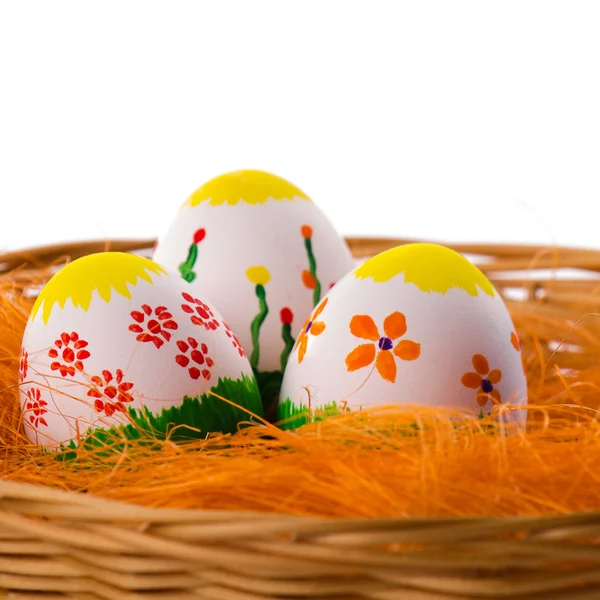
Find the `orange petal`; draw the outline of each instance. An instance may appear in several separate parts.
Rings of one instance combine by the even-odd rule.
[[[481,376],[476,373],[472,372],[468,372],[463,375],[461,379],[462,384],[466,387],[470,389],[476,389],[480,387],[482,379]]]
[[[405,314],[397,311],[385,318],[383,327],[386,336],[391,339],[394,340],[404,335],[407,330]]]
[[[312,227],[308,225],[303,225],[301,228],[301,233],[304,238],[307,239],[311,238],[313,233]]]
[[[321,335],[326,328],[326,324],[323,322],[318,321],[320,322],[313,322],[313,323],[309,331],[312,335],[318,336]]]
[[[302,339],[306,336],[306,328],[311,320],[307,320],[302,327],[298,337],[294,346],[294,350],[298,348],[300,344]]]
[[[302,280],[305,287],[312,290],[316,288],[316,280],[312,273],[311,274],[308,270],[304,270],[302,273]]]
[[[486,375],[489,371],[489,364],[487,359],[483,355],[479,354],[475,354],[472,359],[473,366],[477,372],[481,375]]]
[[[375,358],[376,352],[374,344],[361,344],[348,354],[345,361],[348,371],[354,371],[370,365]]]
[[[483,392],[482,392],[478,394],[477,395],[476,400],[479,406],[483,407],[487,403],[489,399],[489,395]]]
[[[486,378],[493,384],[495,384],[499,383],[502,377],[502,374],[501,370],[497,369],[493,369]]]
[[[298,363],[302,363],[306,353],[307,348],[308,336],[304,335],[300,340],[300,342],[298,352]]]
[[[516,333],[512,331],[511,336],[511,343],[515,349],[515,350],[520,351],[521,348],[519,339]]]
[[[357,337],[374,341],[378,341],[380,337],[377,327],[371,317],[367,315],[356,315],[352,317],[350,324],[350,332]]]
[[[393,351],[394,355],[403,360],[410,361],[418,359],[420,355],[421,348],[421,344],[408,340],[401,340],[396,346]]]
[[[394,383],[396,379],[397,369],[393,354],[389,351],[380,351],[377,357],[376,364],[377,370],[383,379],[392,383]]]
[[[315,312],[312,316],[312,320],[315,321],[325,308],[328,302],[328,298],[325,298],[322,302],[317,308]]]
[[[500,394],[499,390],[495,389],[491,392],[490,396],[491,395],[495,404],[501,404],[502,402],[501,394]]]

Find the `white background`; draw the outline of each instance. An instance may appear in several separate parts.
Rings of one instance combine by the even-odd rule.
[[[275,172],[300,186],[324,209],[341,233],[449,240],[555,243],[600,247],[600,5],[594,2],[452,1],[230,1],[0,1],[0,250],[85,238],[153,236],[161,232],[191,191],[223,171],[255,167]]]

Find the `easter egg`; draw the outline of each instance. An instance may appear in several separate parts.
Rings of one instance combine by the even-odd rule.
[[[235,431],[238,421],[250,419],[250,414],[214,398],[214,392],[258,415],[263,411],[257,385],[247,358],[235,335],[215,308],[198,297],[180,277],[147,258],[125,253],[107,252],[84,257],[70,263],[55,274],[42,290],[33,307],[23,335],[19,378],[22,415],[26,434],[31,441],[50,448],[72,441],[76,443],[98,428],[110,429],[137,422],[165,435],[171,425],[185,425],[178,435],[194,437],[193,427],[204,438],[209,431]]]
[[[487,415],[495,405],[508,404],[520,407],[526,400],[526,382],[520,347],[513,323],[504,302],[491,283],[477,267],[457,252],[439,245],[418,243],[396,247],[369,259],[340,280],[311,314],[298,337],[284,375],[279,406],[279,420],[300,423],[313,408],[336,412],[395,404],[443,407]],[[524,410],[505,411],[507,421],[522,423]]]
[[[158,241],[153,257],[156,262],[179,272],[195,292],[215,303],[238,336],[253,368],[259,372],[282,372],[295,339],[305,318],[333,285],[353,268],[355,264],[349,248],[323,213],[303,191],[280,177],[257,170],[243,170],[225,174],[210,181],[194,192],[184,204],[166,232]]]

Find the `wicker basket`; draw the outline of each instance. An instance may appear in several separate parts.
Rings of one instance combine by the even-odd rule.
[[[4,481],[0,483],[0,597],[19,599],[126,600],[195,600],[258,600],[274,598],[353,598],[419,600],[506,598],[521,599],[600,599],[600,513],[538,518],[365,519],[330,519],[209,511],[151,509],[68,492]],[[475,258],[504,296],[518,326],[519,316],[537,314],[544,354],[553,353],[565,332],[548,330],[547,319],[569,310],[573,321],[600,307],[600,251],[521,246],[460,244],[450,246]],[[11,280],[24,285],[40,283],[52,273],[45,267],[108,248],[104,241],[47,247],[0,256],[0,273],[11,271]],[[356,257],[366,257],[408,240],[349,239]],[[110,242],[110,250],[147,252],[154,240]],[[591,322],[584,343],[597,343],[599,326]],[[574,364],[585,363],[585,354],[562,352]],[[576,269],[556,276],[559,269]]]

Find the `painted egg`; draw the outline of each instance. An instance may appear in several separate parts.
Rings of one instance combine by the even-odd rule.
[[[179,272],[195,292],[215,303],[238,336],[256,371],[281,373],[304,319],[332,286],[355,266],[350,250],[323,213],[304,192],[283,179],[263,171],[245,170],[225,174],[210,181],[196,191],[185,203],[166,233],[159,240],[152,257],[156,262]]]
[[[312,313],[299,335],[285,372],[279,403],[279,420],[301,424],[311,409],[338,411],[396,404],[439,406],[487,415],[495,404],[522,405],[526,400],[526,382],[519,343],[512,320],[502,299],[491,283],[479,269],[463,256],[445,247],[432,244],[410,244],[394,248],[369,259],[346,276],[333,288]],[[507,421],[523,422],[524,410],[510,411]]]
[[[198,428],[204,437],[208,430],[236,430],[237,420],[249,420],[250,416],[238,408],[239,415],[228,405],[215,399],[209,392],[217,393],[259,415],[262,409],[258,388],[247,358],[236,337],[214,307],[200,299],[180,278],[149,259],[127,253],[107,252],[80,258],[61,269],[42,290],[33,308],[24,333],[21,352],[20,383],[21,407],[26,434],[30,440],[48,447],[57,447],[72,440],[78,441],[92,430],[115,427],[136,421],[151,425],[154,432],[163,433],[173,424],[189,426],[180,436],[194,437],[189,428]]]

